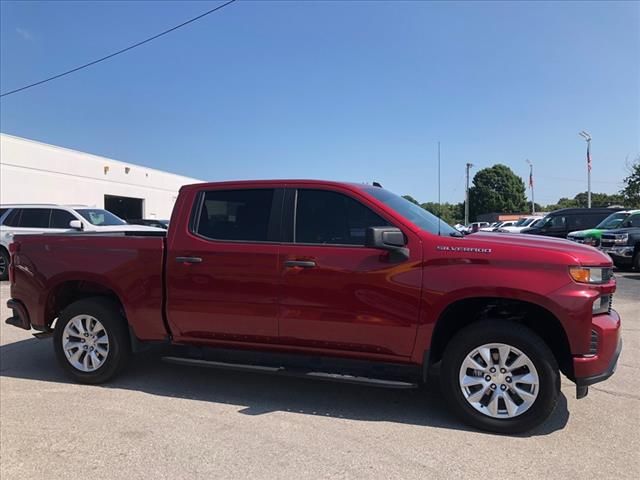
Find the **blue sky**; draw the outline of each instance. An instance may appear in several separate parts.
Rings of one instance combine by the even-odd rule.
[[[0,130],[8,133],[208,180],[295,177],[381,182],[386,188],[427,201],[437,200],[436,157],[438,139],[442,142],[442,201],[462,201],[464,193],[464,164],[469,161],[481,167],[504,162],[526,179],[528,157],[536,168],[536,201],[547,203],[586,190],[585,144],[577,132],[585,128],[593,135],[593,191],[615,193],[625,172],[625,158],[640,155],[640,2],[535,2],[272,2],[240,1],[194,24],[109,61],[67,77],[3,99],[0,103]],[[212,8],[216,2],[1,2],[0,90],[5,92],[120,49]]]

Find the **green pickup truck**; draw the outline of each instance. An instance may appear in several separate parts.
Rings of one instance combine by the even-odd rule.
[[[581,230],[572,232],[567,235],[567,239],[580,243],[597,247],[600,246],[602,233],[607,230],[619,228],[624,228],[627,224],[631,225],[632,217],[640,216],[640,210],[630,210],[626,211],[619,211],[612,214],[606,218],[594,228],[585,230]]]

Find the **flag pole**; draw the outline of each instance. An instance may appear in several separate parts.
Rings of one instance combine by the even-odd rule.
[[[528,163],[530,167],[529,184],[531,192],[531,210],[533,216],[535,213],[534,189],[533,168],[533,163],[528,159],[526,159],[527,165]]]
[[[590,143],[592,138],[590,134],[583,130],[578,134],[583,137],[587,143],[587,161],[588,179],[587,204],[588,202],[587,208],[591,208],[591,173],[592,165],[590,151]]]

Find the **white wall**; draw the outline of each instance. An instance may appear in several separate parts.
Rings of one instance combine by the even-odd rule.
[[[153,169],[135,165],[5,134],[0,134],[0,204],[22,203],[80,204],[104,208],[104,194],[138,198],[143,198],[143,212],[144,218],[168,219],[180,187],[185,184],[196,183],[202,181]]]

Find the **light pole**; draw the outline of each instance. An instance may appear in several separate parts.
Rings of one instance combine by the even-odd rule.
[[[532,215],[536,214],[535,213],[534,191],[533,169],[533,163],[528,159],[526,159],[527,164],[529,164],[530,170],[529,180],[529,184],[531,191],[531,207]]]
[[[465,200],[465,212],[464,225],[468,227],[469,221],[469,172],[473,165],[472,163],[466,163],[466,177]]]
[[[588,208],[591,208],[591,164],[590,147],[590,143],[592,138],[588,132],[584,131],[579,132],[579,135],[584,138],[587,143],[587,152],[586,154],[587,158],[588,180],[588,195],[587,200],[588,204]]]

